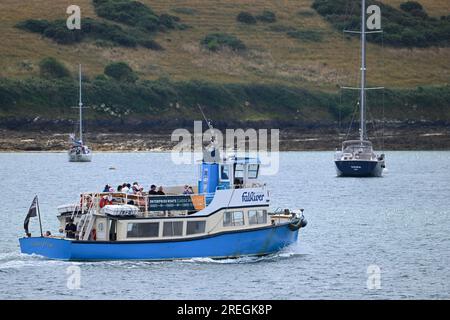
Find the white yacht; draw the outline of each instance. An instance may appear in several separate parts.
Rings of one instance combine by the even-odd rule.
[[[81,63],[79,66],[79,102],[78,106],[79,110],[79,134],[78,139],[75,133],[70,135],[70,148],[68,152],[69,162],[90,162],[92,159],[92,153],[88,146],[84,143],[83,138],[82,112],[83,107],[82,98],[82,89],[81,82],[82,84],[81,69]]]

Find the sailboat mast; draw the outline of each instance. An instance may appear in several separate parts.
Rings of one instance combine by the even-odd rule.
[[[82,98],[81,77],[81,64],[79,64],[79,121],[80,125],[79,130],[79,138],[81,142],[83,141],[82,134],[82,106],[83,106],[82,102]]]
[[[366,137],[365,110],[366,94],[365,95],[366,75],[366,12],[365,14],[366,1],[362,0],[361,11],[361,71],[361,78],[360,101],[360,141],[364,140]]]

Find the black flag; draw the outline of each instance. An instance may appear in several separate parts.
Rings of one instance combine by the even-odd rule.
[[[38,198],[36,195],[30,207],[27,215],[24,221],[24,226],[25,232],[27,236],[30,236],[29,230],[28,229],[29,221],[31,217],[36,217],[37,215],[37,208]]]

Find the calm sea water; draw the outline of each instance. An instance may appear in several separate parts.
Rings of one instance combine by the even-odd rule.
[[[195,259],[172,262],[111,262],[77,263],[52,261],[19,253],[18,238],[23,235],[23,219],[35,194],[39,195],[44,230],[57,231],[56,207],[61,204],[74,202],[81,191],[101,190],[106,183],[116,185],[125,181],[138,181],[147,187],[152,183],[165,185],[195,183],[196,173],[194,166],[173,166],[167,153],[96,153],[92,163],[68,163],[65,153],[0,153],[0,177],[2,200],[0,208],[0,299],[308,299],[450,299],[450,152],[387,152],[388,171],[383,178],[336,178],[331,152],[290,152],[281,154],[281,164],[278,176],[265,177],[272,190],[272,207],[304,208],[309,224],[300,234],[298,243],[277,254],[261,258],[247,258],[216,261],[208,259]],[[81,268],[81,289],[67,288],[67,268],[73,264]],[[373,264],[381,269],[379,289],[367,289],[368,269]],[[31,230],[35,235],[38,231],[38,219],[32,219]],[[108,170],[113,165],[117,170]]]

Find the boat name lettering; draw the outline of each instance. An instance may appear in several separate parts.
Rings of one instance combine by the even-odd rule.
[[[242,195],[242,201],[245,202],[256,202],[263,201],[264,199],[264,193],[246,192],[245,191]]]

